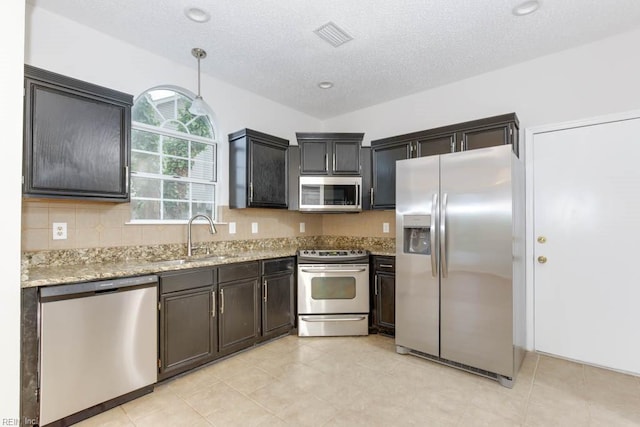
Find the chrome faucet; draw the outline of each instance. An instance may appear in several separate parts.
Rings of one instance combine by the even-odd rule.
[[[194,220],[199,217],[203,218],[207,220],[209,224],[209,230],[210,234],[215,234],[216,231],[213,220],[208,215],[202,214],[196,214],[188,221],[188,225],[187,256],[190,257],[192,256],[192,236],[191,227]]]

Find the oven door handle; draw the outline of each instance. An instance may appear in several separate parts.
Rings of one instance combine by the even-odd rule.
[[[335,322],[356,321],[360,321],[364,320],[367,316],[362,316],[342,318],[318,318],[303,316],[301,316],[300,319],[307,322]]]
[[[366,270],[365,268],[359,269],[324,269],[326,268],[320,269],[307,269],[303,268],[299,271],[307,273],[346,273],[365,272]]]

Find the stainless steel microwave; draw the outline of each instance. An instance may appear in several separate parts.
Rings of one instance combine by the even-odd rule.
[[[360,212],[362,209],[362,177],[345,177],[303,176],[299,177],[299,211],[308,212]]]

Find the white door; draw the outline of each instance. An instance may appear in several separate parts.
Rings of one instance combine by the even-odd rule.
[[[534,313],[536,350],[587,363],[640,374],[640,118],[536,134],[533,141],[534,256]]]

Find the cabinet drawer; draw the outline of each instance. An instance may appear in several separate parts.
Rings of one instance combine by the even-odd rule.
[[[376,257],[374,261],[374,271],[382,271],[395,272],[395,257]]]
[[[233,264],[221,266],[218,269],[219,283],[227,282],[249,278],[254,278],[260,275],[259,263],[256,261],[254,262]]]
[[[214,283],[214,269],[200,269],[183,272],[177,272],[162,274],[160,276],[160,293],[163,294],[213,285]]]
[[[267,260],[262,261],[262,275],[267,275],[280,272],[293,272],[295,268],[295,259],[292,257],[288,257],[286,258],[282,258]]]

